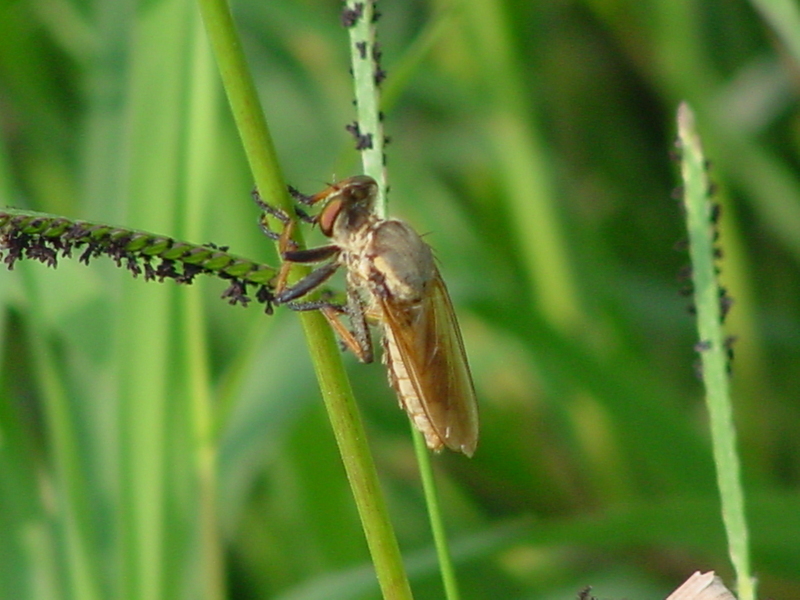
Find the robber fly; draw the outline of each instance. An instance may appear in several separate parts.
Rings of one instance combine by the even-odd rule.
[[[448,292],[436,265],[431,249],[409,225],[399,220],[378,218],[374,210],[378,186],[370,176],[355,176],[332,185],[316,195],[306,196],[292,190],[293,197],[307,206],[323,205],[317,215],[311,218],[300,209],[297,214],[318,226],[323,234],[333,240],[331,245],[299,251],[291,240],[292,222],[280,211],[255,198],[262,209],[285,222],[284,231],[279,235],[271,232],[262,218],[262,227],[269,236],[277,239],[286,264],[329,261],[290,287],[285,284],[288,267],[281,271],[276,286],[275,303],[287,305],[296,310],[321,310],[344,342],[363,363],[373,361],[373,350],[366,319],[377,322],[382,328],[383,361],[387,367],[390,383],[415,426],[422,432],[429,448],[436,451],[446,447],[472,457],[477,444],[478,420],[476,397],[460,331]],[[328,279],[341,265],[347,269],[346,306],[338,305],[325,301],[298,301]],[[352,331],[340,322],[343,313],[350,319]]]

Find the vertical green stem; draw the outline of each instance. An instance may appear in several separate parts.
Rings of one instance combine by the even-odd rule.
[[[374,3],[370,0],[364,1],[348,0],[346,9],[353,14],[361,14],[349,28],[351,59],[354,80],[358,127],[361,136],[368,136],[368,143],[361,148],[361,152],[364,174],[371,176],[378,183],[379,193],[376,205],[377,214],[382,218],[386,216],[387,198],[387,177],[384,162],[384,132],[380,110],[380,98],[379,81],[383,76],[379,62],[380,49],[376,44],[376,36]]]
[[[384,598],[412,598],[398,545],[388,517],[388,513],[357,408],[333,334],[322,315],[315,311],[300,313],[315,370],[361,519]],[[282,207],[291,214],[291,208],[275,151],[241,47],[227,3],[223,0],[199,0],[200,8],[239,132],[259,190],[268,202]]]
[[[737,575],[739,600],[755,600],[755,586],[750,567],[748,532],[744,511],[744,497],[741,484],[739,459],[736,450],[735,428],[729,390],[728,354],[722,329],[721,294],[717,281],[714,245],[715,226],[713,222],[705,160],[691,109],[685,103],[680,106],[678,114],[678,133],[682,156],[681,164],[689,239],[693,281],[703,379],[706,390],[706,401],[709,412],[712,440],[722,507],[722,515],[728,539],[730,556]]]
[[[386,217],[386,171],[384,163],[384,132],[380,109],[381,102],[379,85],[384,76],[380,63],[380,49],[377,43],[376,21],[373,2],[349,0],[346,4],[346,11],[357,17],[349,26],[351,59],[356,99],[358,129],[361,135],[369,135],[371,143],[361,149],[361,154],[364,173],[374,178],[379,184],[379,196],[376,210],[381,217]],[[444,526],[439,508],[430,454],[421,435],[412,424],[410,428],[413,437],[440,569],[447,599],[454,600],[459,597],[455,572],[451,559]]]
[[[457,580],[438,500],[435,481],[429,451],[426,445],[422,434],[412,425],[411,429],[423,487],[442,580],[447,600],[458,600],[460,597]]]

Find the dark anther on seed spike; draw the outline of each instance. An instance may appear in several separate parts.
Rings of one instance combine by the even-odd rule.
[[[183,273],[177,276],[175,280],[179,283],[191,284],[193,281],[196,275],[201,274],[204,270],[201,266],[185,263],[183,266]]]
[[[718,188],[716,183],[712,182],[708,185],[706,193],[708,197],[714,196],[716,193]]]
[[[15,262],[19,259],[24,248],[20,239],[21,236],[16,235],[14,236],[8,236],[4,244],[7,251],[4,261],[8,267],[9,270],[13,270]]]
[[[711,342],[708,340],[704,340],[697,342],[694,346],[694,350],[699,353],[710,350],[712,346]]]
[[[722,211],[721,203],[713,203],[711,207],[710,219],[713,224],[717,224],[720,220]]]
[[[359,126],[357,122],[353,122],[352,124],[348,124],[345,128],[356,140],[356,150],[370,149],[373,147],[372,134],[362,134]]]
[[[731,297],[726,294],[721,294],[720,301],[720,310],[722,322],[724,322],[732,307],[735,301]]]
[[[669,151],[669,159],[673,162],[679,162],[682,157],[680,142],[676,140],[676,148]]]
[[[382,57],[382,50],[379,43],[375,42],[373,46],[372,56],[374,61],[379,64]]]
[[[737,340],[737,336],[729,336],[723,341],[723,346],[726,352],[728,361],[728,372],[730,375],[731,369],[731,364],[734,359],[734,352],[733,345]]]
[[[689,297],[693,295],[694,291],[694,287],[690,282],[688,285],[682,286],[679,290],[679,295],[683,296],[684,297]]]
[[[157,275],[156,269],[154,268],[149,259],[149,257],[146,257],[143,262],[144,278],[145,281],[151,281],[156,279]]]
[[[56,252],[52,249],[47,247],[44,243],[39,242],[29,246],[27,253],[27,257],[39,261],[48,266],[55,268],[57,265],[57,257]]]
[[[246,284],[238,279],[233,279],[230,285],[223,293],[221,297],[228,300],[231,305],[241,304],[243,306],[247,306],[251,299],[246,294]]]
[[[175,268],[174,261],[167,259],[162,259],[162,261],[156,269],[155,271],[157,279],[161,282],[166,278],[176,279],[180,276]]]
[[[359,138],[356,145],[356,150],[360,150],[371,149],[373,146],[372,138],[372,134],[368,133],[361,136]]]
[[[384,136],[384,145],[388,145],[391,143],[392,139],[390,136]]]
[[[126,234],[109,242],[105,253],[114,260],[115,264],[121,268],[123,259],[128,257],[129,255],[125,248],[132,238]]]
[[[361,136],[359,123],[355,121],[354,122],[346,125],[345,130],[351,134],[357,141]]]
[[[342,11],[341,18],[342,27],[349,28],[354,26],[363,14],[364,3],[358,2],[353,5],[353,9],[346,5]]]
[[[722,249],[718,247],[714,247],[712,252],[713,254],[714,259],[720,259],[723,257],[723,253]]]
[[[359,53],[360,59],[367,59],[367,41],[359,41],[361,42],[356,42],[355,46]]]
[[[685,252],[688,248],[689,243],[687,238],[682,238],[676,242],[673,246],[673,250],[680,252]]]
[[[678,201],[682,201],[684,194],[684,187],[679,185],[673,188],[670,195],[672,200]]]
[[[265,313],[269,315],[273,314],[273,308],[272,303],[274,296],[270,288],[265,285],[261,285],[256,293],[256,300],[260,303],[265,304]]]
[[[78,260],[83,264],[88,265],[90,260],[100,255],[101,253],[101,249],[96,243],[92,242],[88,242],[86,248],[81,255]]]
[[[690,265],[686,265],[679,270],[678,275],[678,280],[683,281],[691,279],[692,275],[692,269]]]
[[[374,75],[375,83],[378,86],[386,79],[387,75],[386,71],[380,68],[377,68]]]
[[[132,254],[126,257],[126,266],[127,270],[131,273],[134,278],[136,278],[142,273],[142,269],[138,262],[138,258]]]

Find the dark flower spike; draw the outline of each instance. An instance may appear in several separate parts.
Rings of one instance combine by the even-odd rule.
[[[73,257],[73,250],[80,250],[79,261],[87,264],[93,258],[103,255],[109,256],[118,266],[128,269],[135,277],[143,273],[145,280],[156,280],[172,279],[178,283],[192,283],[197,274],[213,275],[228,281],[230,285],[222,296],[232,304],[246,305],[251,299],[246,295],[247,285],[256,287],[256,300],[265,305],[266,312],[272,313],[273,288],[272,283],[278,269],[228,253],[227,248],[211,244],[199,245],[141,231],[82,221],[75,221],[62,217],[7,208],[0,210],[0,257],[10,270],[19,259],[34,259],[52,267],[57,266],[58,257]]]

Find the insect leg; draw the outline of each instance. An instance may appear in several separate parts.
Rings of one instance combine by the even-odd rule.
[[[360,337],[358,332],[349,330],[341,321],[340,316],[342,310],[341,306],[332,305],[319,308],[323,315],[324,315],[338,336],[345,349],[350,349],[360,362],[365,363],[371,363],[373,360],[373,354],[371,341],[367,332],[364,338]]]
[[[319,286],[333,275],[340,265],[337,261],[332,261],[315,270],[292,286],[285,287],[285,277],[281,278],[283,274],[279,275],[278,283],[276,285],[276,294],[274,300],[276,304],[286,304],[294,300],[303,296]],[[292,263],[285,263],[289,265]]]
[[[344,306],[323,300],[303,302],[288,301],[280,293],[275,299],[275,304],[283,304],[294,311],[304,311],[319,310],[327,320],[336,333],[346,349],[351,350],[361,363],[371,363],[374,359],[373,348],[362,301],[357,291],[348,289],[348,304]],[[304,288],[306,280],[318,273],[322,272],[321,277],[325,277],[326,268],[331,265],[326,265],[312,273],[293,287],[285,291],[287,297],[299,297],[320,283],[312,283],[301,293],[295,295],[296,290],[302,283]],[[341,318],[342,314],[347,314],[353,330],[348,329],[342,322]]]
[[[352,285],[348,285],[347,290],[347,312],[352,328],[352,332],[348,331],[351,335],[346,338],[343,335],[342,338],[351,350],[358,358],[362,363],[371,363],[374,358],[372,343],[363,301],[356,288]]]
[[[254,202],[263,212],[259,220],[259,224],[262,231],[268,238],[280,242],[282,251],[291,248],[296,248],[295,243],[291,239],[291,234],[293,230],[293,223],[288,214],[283,210],[264,201],[256,187],[251,194]],[[299,207],[295,207],[295,214],[303,221],[309,223],[315,223],[315,218]],[[272,216],[283,224],[283,231],[279,233],[273,230],[266,219],[266,215]]]
[[[320,262],[337,254],[341,250],[336,246],[331,245],[312,249],[283,251],[281,253],[284,261],[274,285],[278,295],[288,293],[287,301],[297,298],[307,293],[330,277],[338,267],[338,263],[334,260],[329,264],[316,270],[289,289],[293,290],[297,287],[296,293],[289,293],[286,282],[292,263],[311,263]]]
[[[289,250],[282,252],[282,258],[287,261],[294,263],[300,263],[304,264],[321,262],[329,258],[333,257],[341,251],[340,247],[335,245],[328,245],[315,248],[300,250]]]
[[[292,186],[288,186],[289,195],[290,194],[294,200],[307,206],[313,206],[317,202],[317,198],[314,196],[309,196],[302,193],[298,190]]]

